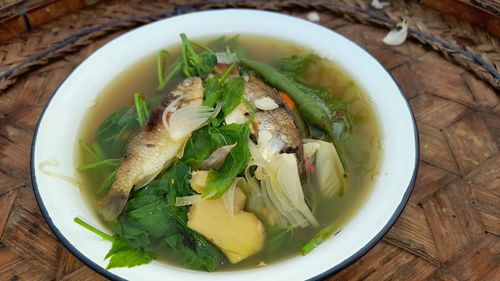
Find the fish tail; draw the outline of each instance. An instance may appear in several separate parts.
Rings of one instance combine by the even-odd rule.
[[[134,175],[133,170],[129,169],[128,164],[130,162],[124,161],[118,169],[117,174],[115,180],[112,185],[105,197],[97,202],[99,212],[103,217],[107,221],[112,221],[117,219],[124,209],[128,199],[130,193],[134,186],[133,182]]]
[[[102,200],[98,201],[98,206],[100,206],[99,212],[103,217],[107,221],[111,221],[116,220],[123,210],[127,202],[128,196],[125,192],[109,192]]]

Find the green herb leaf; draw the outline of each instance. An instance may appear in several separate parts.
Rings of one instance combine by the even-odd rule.
[[[231,184],[238,175],[243,172],[246,166],[250,160],[251,156],[248,146],[248,141],[250,133],[250,130],[247,124],[230,124],[217,129],[212,127],[211,136],[215,141],[220,143],[221,145],[214,149],[214,150],[221,146],[228,145],[237,143],[236,145],[227,156],[221,168],[217,171],[210,171],[207,180],[206,185],[202,193],[202,198],[218,198],[229,188]]]
[[[209,74],[213,72],[213,68],[217,63],[217,58],[214,52],[210,49],[206,47],[202,46],[204,50],[203,52],[197,53],[194,50],[192,45],[195,44],[189,40],[185,34],[180,35],[182,42],[182,62],[183,60],[182,70],[185,76],[189,77],[192,76],[198,76],[204,78]],[[195,45],[201,46],[199,43]]]
[[[106,259],[110,258],[109,265],[108,263],[107,269],[122,267],[131,267],[146,264],[152,261],[155,257],[154,252],[146,250],[134,248],[125,240],[121,238],[116,237],[113,242],[112,248],[108,253],[105,258]]]
[[[204,100],[203,105],[214,107],[217,102],[222,102],[222,108],[223,118],[230,114],[240,103],[242,100],[244,92],[244,80],[240,77],[235,77],[227,81],[223,74],[222,76],[219,77],[215,76],[207,80],[205,83]]]
[[[292,228],[284,228],[274,227],[269,231],[268,238],[266,243],[266,247],[263,252],[267,255],[273,254],[274,253],[280,248],[287,243],[287,241],[291,239],[292,238],[291,233]]]
[[[290,57],[286,58],[282,58],[278,60],[276,64],[278,68],[281,72],[291,74],[297,79],[302,79],[305,73],[310,66],[312,64],[320,60],[321,58],[314,54],[309,54],[302,56],[294,55]]]
[[[220,263],[222,258],[218,250],[204,239],[202,236],[195,232],[188,229],[188,231],[184,234],[178,233],[168,236],[161,241],[167,246],[178,252],[184,260],[184,264],[187,268],[196,269],[204,269],[211,272],[215,270]]]
[[[122,152],[129,139],[140,126],[136,118],[135,110],[130,107],[126,107],[114,113],[101,124],[97,130],[95,138],[96,142],[102,149],[107,158],[119,158],[122,156]]]
[[[224,85],[224,90],[222,96],[222,111],[225,117],[231,113],[240,103],[242,99],[244,92],[244,81],[242,77],[235,77],[227,81]]]
[[[224,87],[219,83],[218,79],[215,75],[214,77],[207,79],[205,83],[204,96],[204,100],[203,105],[211,107],[214,107],[216,103],[220,100],[222,96],[224,91]]]
[[[151,248],[158,243],[164,243],[170,246],[180,258],[184,260],[187,267],[212,271],[219,265],[222,257],[219,251],[204,238],[187,228],[187,214],[189,206],[175,207],[175,198],[179,196],[186,196],[194,193],[189,184],[191,173],[191,167],[183,162],[178,162],[146,186],[133,192],[127,204],[126,211],[119,217],[115,232],[134,248],[139,249]]]
[[[107,268],[107,269],[121,267],[131,267],[139,265],[146,264],[152,261],[155,257],[153,252],[133,247],[125,239],[118,237],[113,237],[95,228],[79,218],[74,218],[74,222],[82,226],[88,230],[96,234],[106,240],[113,242],[112,247],[105,257],[105,259],[111,258]]]

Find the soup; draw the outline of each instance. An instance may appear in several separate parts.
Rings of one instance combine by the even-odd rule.
[[[338,233],[361,206],[370,192],[380,155],[378,126],[373,112],[365,95],[352,79],[334,64],[296,45],[268,38],[249,36],[236,36],[193,42],[183,36],[183,44],[144,58],[115,78],[101,94],[94,107],[90,109],[82,126],[76,157],[80,176],[84,185],[82,192],[86,201],[114,235],[109,267],[128,267],[147,263],[156,258],[172,264],[200,270],[236,270],[269,265],[294,256],[308,253],[326,239]]]

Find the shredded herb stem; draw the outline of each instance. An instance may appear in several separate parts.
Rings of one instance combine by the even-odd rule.
[[[136,109],[137,119],[140,126],[144,126],[149,118],[149,107],[143,96],[139,93],[135,93],[134,97],[135,111]]]
[[[234,65],[232,63],[219,79],[218,81],[219,85],[225,84],[224,83],[230,74],[233,69],[234,69]]]
[[[84,171],[101,167],[106,166],[116,167],[117,166],[121,163],[122,160],[120,159],[106,159],[100,161],[84,165],[79,166],[77,169],[79,172]]]
[[[77,217],[75,217],[73,221],[83,227],[99,236],[104,239],[113,242],[114,240],[114,238],[113,237],[94,227],[89,224],[81,219]]]

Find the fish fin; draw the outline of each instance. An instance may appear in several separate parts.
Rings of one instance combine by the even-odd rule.
[[[108,193],[104,199],[98,201],[97,205],[100,206],[99,212],[103,217],[107,221],[111,221],[116,220],[123,210],[127,202],[128,194],[122,193]]]

